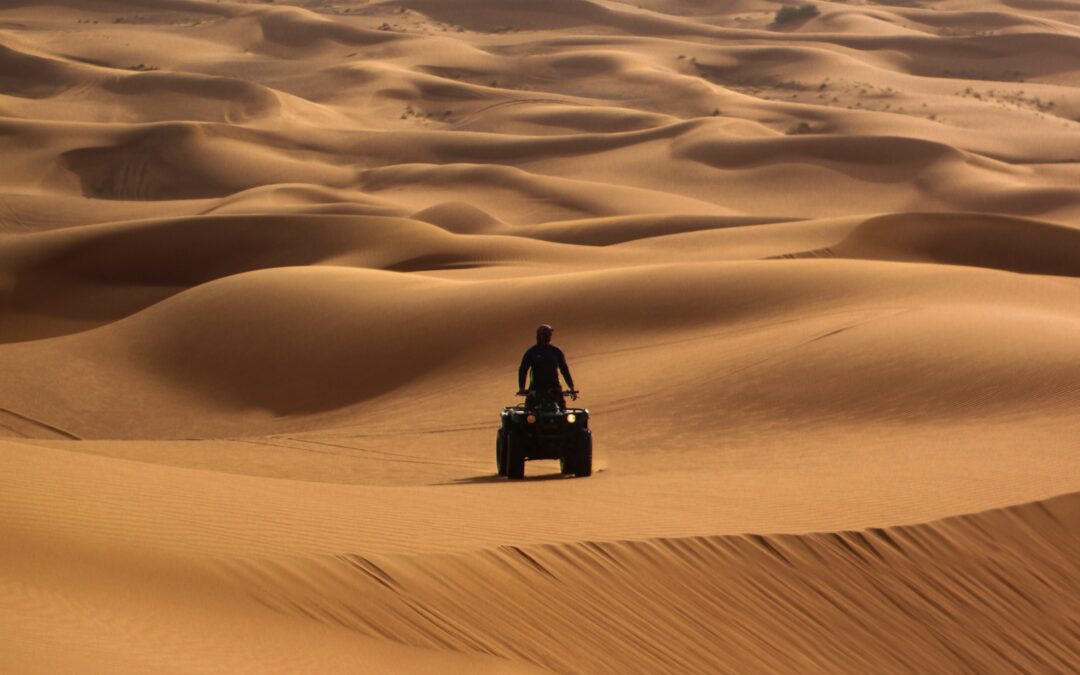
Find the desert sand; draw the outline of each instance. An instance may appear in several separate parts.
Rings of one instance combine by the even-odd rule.
[[[428,673],[1077,672],[1080,660],[1080,5],[1064,0],[935,0],[816,2],[818,14],[778,23],[775,0],[295,0],[0,0],[0,671],[7,673]],[[569,479],[550,461],[529,462],[523,482],[495,476],[494,448],[499,408],[515,402],[517,365],[539,322],[553,323],[595,433],[594,475]]]

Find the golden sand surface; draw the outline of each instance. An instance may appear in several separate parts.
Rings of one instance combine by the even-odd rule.
[[[0,673],[695,673],[1076,672],[1080,667],[1080,4],[1065,0],[919,0],[816,2],[817,14],[777,23],[777,0],[310,0],[0,0]],[[553,461],[529,461],[523,482],[497,478],[493,454],[500,407],[515,402],[517,364],[537,323],[550,322],[593,418],[594,475],[564,478]]]

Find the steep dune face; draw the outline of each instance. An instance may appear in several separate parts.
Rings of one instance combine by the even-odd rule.
[[[1076,634],[1080,403],[1080,122],[1080,12],[1069,2],[816,3],[818,13],[778,23],[780,4],[765,0],[364,1],[0,0],[0,476],[0,625],[0,671],[133,672],[701,672],[1072,671],[1080,661]],[[513,398],[519,359],[539,322],[554,323],[595,431],[594,476],[565,481],[552,461],[529,462],[525,482],[494,477],[496,412]]]
[[[1077,500],[1072,497],[911,527],[805,535],[725,537],[514,547],[422,560],[347,556],[277,565],[231,565],[230,576],[259,594],[262,603],[288,615],[317,615],[324,621],[382,635],[410,644],[457,644],[460,649],[522,655],[557,672],[696,672],[701,664],[722,661],[730,671],[831,672],[874,667],[884,658],[895,672],[946,669],[1053,671],[1072,667],[1079,642],[1068,626],[1046,617],[1067,615],[1077,592]],[[410,616],[440,616],[441,622],[419,630]],[[458,609],[478,600],[491,611],[473,615]],[[1046,645],[1036,654],[1023,645],[1028,641]],[[635,589],[627,603],[625,588]]]

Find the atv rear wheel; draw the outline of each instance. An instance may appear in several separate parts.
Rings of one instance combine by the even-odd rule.
[[[573,474],[578,477],[586,477],[591,476],[592,470],[592,437],[591,430],[584,430],[579,436],[575,456]]]
[[[507,448],[506,433],[504,429],[500,429],[497,433],[496,452],[497,475],[503,477],[507,475],[507,471],[506,452]]]
[[[517,432],[509,432],[507,439],[506,460],[505,464],[508,478],[514,480],[524,478],[525,452],[523,445],[523,440]]]

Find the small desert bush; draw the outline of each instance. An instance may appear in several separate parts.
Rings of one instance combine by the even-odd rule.
[[[800,6],[786,5],[779,9],[774,19],[774,24],[781,24],[787,22],[810,18],[819,15],[820,13],[816,6],[811,4],[798,5]]]

